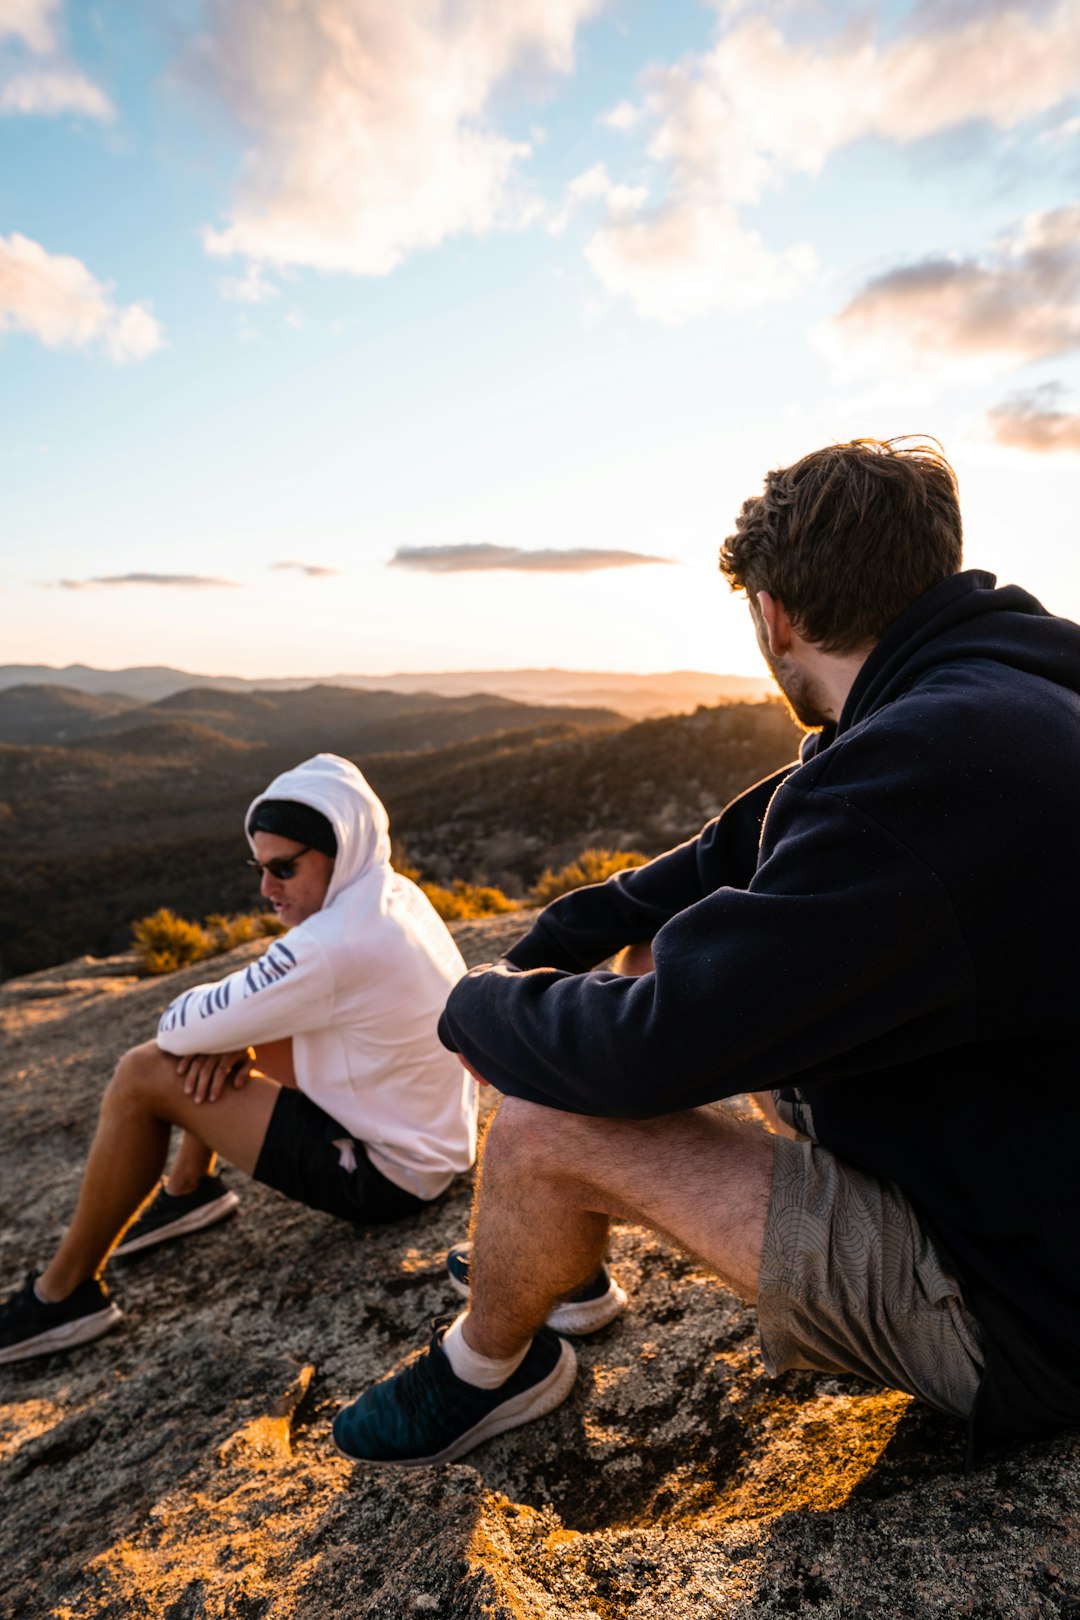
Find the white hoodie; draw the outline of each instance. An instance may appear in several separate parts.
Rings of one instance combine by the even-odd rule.
[[[322,909],[275,941],[260,959],[223,979],[185,992],[167,1008],[158,1027],[158,1045],[176,1055],[225,1051],[291,1036],[297,1086],[364,1146],[373,1164],[392,1181],[422,1198],[433,1198],[474,1161],[476,1146],[476,1086],[438,1039],[435,1027],[449,992],[466,967],[445,925],[415,884],[391,870],[387,813],[354,764],[333,754],[319,754],[280,776],[249,806],[244,825],[262,798],[297,800],[322,812],[335,831],[338,852]]]

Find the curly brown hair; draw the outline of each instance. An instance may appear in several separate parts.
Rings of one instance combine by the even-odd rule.
[[[906,436],[883,441],[868,438],[828,446],[766,476],[763,495],[747,498],[720,552],[720,568],[734,590],[743,589],[752,597],[764,589],[782,603],[799,633],[828,652],[850,652],[877,641],[894,620],[928,588],[961,569],[962,529],[955,475],[937,440]]]

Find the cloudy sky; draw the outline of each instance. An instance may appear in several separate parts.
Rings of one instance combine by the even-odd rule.
[[[200,671],[257,675],[539,666],[758,672],[744,611],[716,575],[716,548],[765,471],[833,438],[936,434],[959,471],[970,562],[1026,584],[1056,610],[1080,618],[1080,9],[1075,0],[937,0],[906,4],[776,0],[0,0],[0,662],[169,663]]]

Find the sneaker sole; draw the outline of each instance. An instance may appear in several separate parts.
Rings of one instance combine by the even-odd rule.
[[[195,1232],[218,1223],[234,1212],[241,1201],[236,1192],[228,1191],[212,1202],[192,1210],[168,1224],[119,1244],[112,1252],[112,1258],[125,1257],[179,1237]]]
[[[484,1442],[508,1430],[525,1424],[548,1414],[566,1399],[575,1381],[577,1368],[576,1356],[571,1345],[564,1340],[561,1344],[559,1360],[544,1380],[505,1402],[440,1452],[421,1458],[372,1458],[356,1457],[347,1452],[333,1439],[335,1449],[351,1462],[409,1468],[439,1465],[456,1461]]]
[[[546,1324],[558,1333],[582,1336],[596,1332],[617,1318],[627,1308],[628,1296],[613,1278],[607,1292],[594,1299],[582,1301],[565,1301],[554,1306],[546,1318]],[[452,1286],[462,1298],[469,1299],[469,1288],[451,1273],[447,1273]]]
[[[123,1314],[115,1303],[110,1302],[104,1309],[93,1314],[50,1329],[32,1339],[0,1350],[0,1364],[8,1364],[58,1351],[63,1351],[94,1340],[108,1333],[122,1321]]]

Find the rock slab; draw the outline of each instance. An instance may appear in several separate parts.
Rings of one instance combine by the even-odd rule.
[[[1080,1437],[1010,1453],[964,1478],[960,1429],[902,1396],[853,1381],[800,1374],[769,1381],[757,1353],[754,1315],[686,1257],[634,1227],[614,1232],[612,1265],[632,1298],[625,1317],[579,1347],[579,1379],[571,1399],[547,1419],[489,1442],[464,1464],[415,1472],[349,1465],[329,1444],[332,1413],[423,1343],[433,1317],[456,1308],[444,1272],[445,1251],[467,1228],[470,1189],[462,1183],[417,1223],[363,1235],[227,1172],[243,1203],[230,1223],[109,1268],[109,1282],[126,1315],[121,1331],[71,1354],[0,1369],[0,1466],[3,1482],[1,1617],[66,1620],[407,1620],[740,1620],[812,1615],[824,1620],[1078,1619],[1080,1615]],[[72,963],[0,988],[0,1080],[4,1109],[0,1274],[7,1292],[53,1247],[72,1208],[102,1086],[120,1052],[152,1033],[160,1007],[180,989],[207,976],[206,964],[164,980],[138,981],[129,958]],[[495,958],[520,925],[505,918],[455,929],[470,963]],[[224,972],[261,948],[250,945],[210,968]]]

